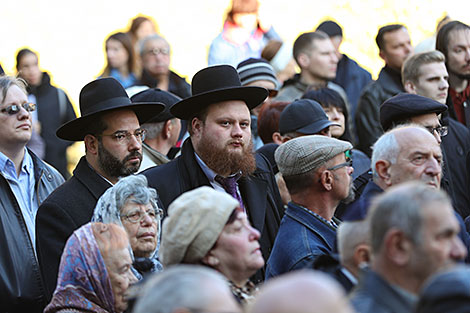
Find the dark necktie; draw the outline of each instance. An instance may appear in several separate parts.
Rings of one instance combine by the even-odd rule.
[[[217,175],[215,177],[215,181],[216,181],[224,188],[226,192],[236,199],[240,204],[240,208],[244,209],[243,201],[241,197],[237,191],[237,181],[238,177],[236,176],[229,177],[225,178],[221,176]]]

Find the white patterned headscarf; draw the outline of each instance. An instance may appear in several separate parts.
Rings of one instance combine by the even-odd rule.
[[[131,197],[133,202],[140,204],[146,204],[151,203],[154,209],[158,209],[157,201],[158,197],[156,190],[152,188],[148,187],[147,178],[143,175],[132,175],[122,178],[113,186],[108,189],[99,199],[93,213],[92,222],[113,223],[123,227],[120,216],[120,210]],[[157,239],[157,245],[155,250],[152,254],[149,259],[153,264],[151,271],[154,272],[159,272],[163,270],[163,268],[158,258],[158,250],[160,245],[161,227],[159,220]],[[139,279],[142,276],[133,268],[134,273]],[[132,251],[130,252],[135,261]]]

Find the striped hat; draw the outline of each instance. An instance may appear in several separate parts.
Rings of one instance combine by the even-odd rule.
[[[269,62],[263,59],[250,58],[237,65],[237,70],[240,77],[241,84],[244,86],[252,82],[261,80],[270,81],[274,83],[276,91],[280,86],[273,69]]]

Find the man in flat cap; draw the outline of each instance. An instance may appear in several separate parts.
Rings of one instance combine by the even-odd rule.
[[[352,178],[353,169],[350,161],[346,156],[345,152],[353,148],[349,142],[319,135],[299,137],[288,141],[280,146],[276,151],[275,158],[291,196],[292,200],[288,205],[270,257],[267,263],[266,278],[277,276],[289,271],[305,268],[312,268],[313,263],[318,256],[329,253],[333,251],[336,235],[336,229],[339,222],[334,216],[336,208],[341,201],[353,197]]]
[[[442,112],[438,121],[433,111],[418,107],[416,111],[411,115],[421,116],[420,120],[424,122],[426,119],[428,124],[438,125],[442,123],[443,127],[447,129],[447,135],[443,136],[441,146],[444,156],[444,175],[443,180],[447,182],[451,190],[450,195],[455,208],[464,218],[470,214],[470,198],[468,192],[466,173],[468,173],[466,157],[470,150],[470,132],[464,125],[449,117],[449,110]],[[449,75],[446,68],[444,55],[438,50],[416,54],[407,59],[404,64],[402,70],[402,79],[405,90],[409,93],[418,95],[432,99],[444,105],[448,96],[448,90],[449,86],[448,81]],[[415,108],[412,100],[408,105],[411,109]],[[453,160],[447,163],[446,160]]]
[[[146,132],[145,140],[142,144],[142,162],[139,171],[143,171],[151,167],[167,163],[170,161],[167,155],[176,144],[182,127],[180,119],[172,115],[169,109],[173,105],[182,99],[169,92],[156,88],[151,88],[138,93],[131,97],[132,102],[136,103],[143,102],[158,102],[165,105],[164,111],[148,121],[141,125]]]
[[[263,102],[269,94],[265,88],[252,86],[242,87],[236,69],[228,65],[220,65],[206,68],[195,74],[192,81],[192,97],[182,100],[171,107],[170,111],[174,116],[188,121],[190,137],[183,144],[180,156],[169,163],[149,169],[143,173],[148,179],[149,185],[157,190],[165,212],[173,200],[183,193],[201,186],[208,186],[231,194],[246,212],[251,223],[261,234],[260,243],[262,252],[265,259],[269,256],[283,213],[283,206],[269,162],[261,155],[253,155],[252,148],[250,122],[250,110]],[[263,274],[259,273],[256,279],[261,279]]]
[[[122,176],[127,176],[138,171],[142,158],[142,142],[145,137],[145,133],[139,125],[163,111],[164,106],[159,103],[145,103],[133,104],[121,84],[113,78],[103,78],[91,82],[83,87],[80,94],[80,105],[81,117],[66,123],[57,130],[57,136],[62,139],[74,141],[84,141],[85,147],[85,155],[81,158],[69,180],[53,192],[40,206],[36,219],[36,225],[38,257],[45,285],[46,297],[49,301],[57,284],[57,276],[61,255],[66,242],[69,237],[77,228],[90,221],[97,201],[102,194]]]

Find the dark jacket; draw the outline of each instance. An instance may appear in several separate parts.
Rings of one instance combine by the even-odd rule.
[[[401,78],[399,73],[385,66],[381,71],[377,80],[371,83],[365,87],[361,95],[356,110],[355,117],[356,132],[359,140],[357,148],[365,153],[370,157],[371,155],[371,147],[383,132],[380,122],[380,106],[384,101],[401,92],[404,92],[401,82]]]
[[[280,275],[290,271],[305,268],[312,268],[316,258],[324,254],[329,254],[333,252],[335,248],[336,238],[336,229],[322,221],[310,212],[296,204],[290,202],[286,210],[271,254],[267,262],[266,275],[266,279]]]
[[[41,278],[39,266],[21,210],[7,180],[0,173],[0,242],[1,246],[0,261],[0,312],[16,312],[20,313],[27,312],[42,312],[47,303],[44,297],[44,284]],[[34,153],[30,152],[34,165],[35,187],[37,198],[39,203],[43,202],[50,193],[64,182],[64,178],[56,170],[39,159]]]
[[[374,197],[384,192],[382,188],[381,188],[371,180],[366,184],[366,185],[362,193],[359,198],[355,201],[348,205],[341,217],[342,221],[352,221],[363,220],[366,216],[369,208]]]
[[[353,292],[351,296],[351,303],[356,311],[362,313],[412,313],[414,309],[416,302],[411,295],[408,298],[394,288],[380,276],[372,270],[369,270],[364,273],[357,287]]]
[[[248,177],[242,177],[238,182],[241,195],[244,201],[249,220],[254,227],[261,232],[260,242],[261,250],[265,260],[269,257],[279,226],[283,213],[283,204],[270,166],[265,157],[260,154],[256,154],[256,161],[257,167],[254,173]],[[194,150],[189,137],[184,143],[182,148],[181,155],[171,162],[147,170],[142,173],[148,178],[149,186],[156,189],[163,206],[165,213],[168,207],[173,200],[183,193],[201,186],[207,186],[212,187],[207,177],[195,159]]]
[[[49,302],[56,285],[59,265],[62,252],[69,237],[76,229],[90,221],[96,204],[99,198],[111,185],[95,172],[87,162],[83,155],[73,173],[74,175],[65,183],[54,191],[40,206],[36,218],[36,231],[38,256],[42,273],[46,286],[46,297]]]
[[[60,139],[56,135],[56,130],[64,123],[76,118],[75,112],[71,103],[64,91],[57,88],[51,85],[49,75],[44,71],[40,85],[29,88],[28,92],[34,95],[36,99],[38,119],[41,124],[41,131],[40,135],[44,139],[46,147],[44,160],[54,166],[64,177],[68,177],[67,167],[66,150],[73,142]]]
[[[191,96],[191,88],[184,78],[178,75],[172,71],[170,71],[169,84],[168,88],[168,92],[172,93],[178,96],[183,99],[187,98]],[[139,84],[147,86],[150,88],[155,88],[159,82],[154,78],[145,70],[143,70],[141,79]]]
[[[337,65],[336,77],[333,82],[341,86],[345,91],[347,95],[350,105],[350,116],[354,117],[358,101],[362,91],[367,84],[372,80],[371,74],[363,68],[357,64],[354,60],[350,59],[347,55],[343,54]]]

